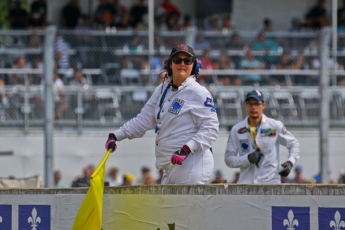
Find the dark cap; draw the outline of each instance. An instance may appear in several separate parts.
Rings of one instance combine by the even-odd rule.
[[[173,48],[170,54],[170,58],[171,57],[177,53],[180,52],[184,52],[194,57],[196,56],[194,51],[193,48],[187,45],[183,44],[180,44],[174,47]]]
[[[253,98],[259,101],[265,102],[264,101],[264,97],[262,93],[263,92],[261,92],[257,90],[253,90],[253,91],[248,92],[245,99],[246,102],[249,98]]]

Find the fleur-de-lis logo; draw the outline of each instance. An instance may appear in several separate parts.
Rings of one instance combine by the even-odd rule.
[[[34,207],[31,214],[33,214],[31,215],[33,216],[28,218],[28,223],[31,223],[32,230],[37,230],[36,226],[37,227],[38,225],[36,224],[41,223],[41,218],[37,216],[37,211]]]
[[[294,226],[298,227],[299,223],[297,219],[294,219],[294,214],[292,210],[290,209],[288,213],[288,219],[284,219],[283,224],[283,225],[288,227],[287,230],[295,230]]]
[[[341,216],[338,210],[337,210],[334,216],[335,222],[333,219],[330,223],[330,226],[331,228],[334,227],[334,230],[340,230],[340,228],[341,228],[345,229],[345,223],[342,219],[341,221]]]

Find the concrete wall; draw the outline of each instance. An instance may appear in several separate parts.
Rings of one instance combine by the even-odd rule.
[[[176,230],[183,229],[215,229],[219,230],[236,229],[277,230],[290,228],[294,226],[298,229],[328,229],[332,226],[340,226],[345,219],[345,208],[343,200],[345,193],[345,185],[220,185],[182,185],[115,187],[106,188],[103,197],[103,220],[102,229],[106,230],[137,229],[153,230],[162,229]],[[86,192],[87,188],[77,189],[16,189],[0,190],[0,229],[32,229],[35,224],[37,229],[68,230],[72,228],[75,218]]]

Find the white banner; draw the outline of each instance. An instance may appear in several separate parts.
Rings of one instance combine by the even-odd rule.
[[[343,196],[286,195],[184,195],[112,194],[105,194],[103,210],[103,230],[132,230],[136,229],[145,230],[223,230],[235,229],[276,230],[340,230],[345,229],[345,204]],[[54,194],[46,195],[37,195],[0,195],[0,229],[10,229],[33,230],[35,225],[37,230],[43,229],[70,230],[73,224],[75,216],[85,194]]]

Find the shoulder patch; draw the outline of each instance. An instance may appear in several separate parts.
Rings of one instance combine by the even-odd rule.
[[[240,128],[237,132],[239,134],[243,134],[247,132],[248,131],[246,127],[244,127]]]
[[[210,107],[211,108],[211,112],[216,112],[215,105],[214,107],[213,99],[208,97],[206,97],[206,102],[205,100],[204,104],[206,107]]]
[[[286,127],[283,127],[282,129],[282,133],[285,134],[287,133],[287,131]]]

